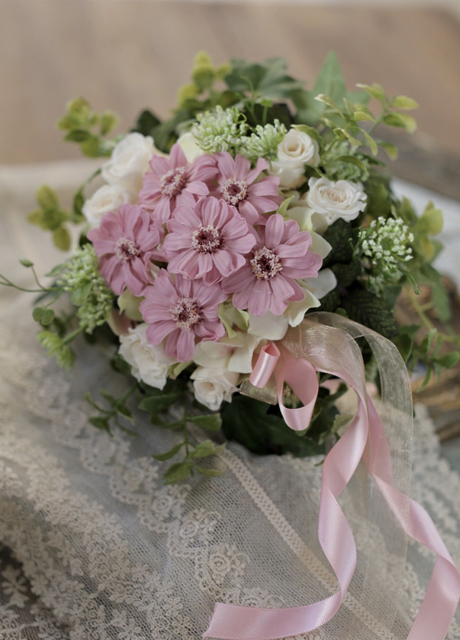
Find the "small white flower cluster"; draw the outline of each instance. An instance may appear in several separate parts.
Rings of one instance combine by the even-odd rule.
[[[78,308],[78,314],[81,320],[80,326],[84,326],[86,333],[91,333],[98,326],[106,322],[112,308],[113,292],[108,288],[99,272],[98,260],[93,246],[89,243],[78,249],[68,263],[65,271],[58,282],[64,290],[72,293],[78,290],[83,303]]]
[[[232,151],[239,148],[241,142],[241,138],[247,133],[247,124],[242,120],[242,116],[238,108],[232,107],[224,110],[221,106],[217,106],[213,111],[208,111],[197,115],[197,122],[192,128],[192,133],[201,149],[208,153],[216,153],[222,151]]]
[[[376,220],[373,220],[368,228],[359,230],[356,252],[357,256],[368,261],[369,281],[370,288],[376,294],[380,293],[385,282],[397,282],[402,275],[401,264],[412,259],[412,249],[409,245],[414,241],[414,237],[402,219],[387,218],[380,217]]]
[[[276,119],[273,124],[266,124],[265,126],[257,125],[254,132],[249,136],[245,136],[241,142],[240,153],[245,156],[254,163],[260,158],[264,158],[268,160],[277,160],[278,146],[283,140],[287,132],[286,127]]]

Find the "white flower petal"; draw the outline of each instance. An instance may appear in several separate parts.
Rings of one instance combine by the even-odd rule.
[[[320,300],[337,286],[337,280],[335,275],[330,268],[319,270],[317,278],[305,279],[298,282],[302,287],[306,289]]]
[[[289,325],[289,320],[286,314],[279,316],[275,316],[269,310],[262,316],[258,317],[249,315],[249,325],[248,334],[269,340],[281,340],[285,335]]]

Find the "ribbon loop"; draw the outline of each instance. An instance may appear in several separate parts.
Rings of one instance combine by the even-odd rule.
[[[223,640],[273,640],[308,633],[322,626],[334,616],[345,597],[356,567],[356,546],[351,529],[338,502],[338,497],[350,481],[362,458],[381,495],[398,522],[402,531],[436,553],[435,565],[428,589],[407,640],[444,640],[460,598],[460,575],[430,517],[422,507],[395,486],[389,445],[379,415],[367,395],[362,356],[354,338],[364,335],[368,340],[380,364],[382,387],[392,376],[401,376],[401,382],[396,390],[395,409],[399,427],[403,416],[408,426],[412,420],[409,382],[404,364],[393,344],[365,327],[332,314],[320,313],[313,316],[323,324],[309,322],[289,334],[280,345],[269,343],[262,351],[249,381],[256,387],[263,387],[275,376],[280,411],[289,427],[299,431],[308,428],[318,393],[318,372],[329,373],[342,380],[358,394],[358,409],[348,428],[326,457],[323,468],[319,514],[318,535],[321,546],[338,579],[340,590],[328,598],[302,607],[263,609],[217,603],[209,628],[203,636]],[[284,385],[286,381],[304,405],[293,410],[284,406]],[[395,371],[385,369],[385,362],[390,362]]]

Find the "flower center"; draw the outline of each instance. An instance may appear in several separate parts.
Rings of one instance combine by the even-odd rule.
[[[186,331],[190,331],[192,326],[201,321],[200,308],[193,298],[180,298],[175,306],[170,309],[171,316],[173,320],[178,328]]]
[[[192,233],[192,247],[197,251],[201,253],[213,253],[221,247],[223,240],[221,232],[211,225],[206,226],[200,225],[198,229]]]
[[[282,266],[279,257],[271,250],[264,246],[262,249],[258,249],[254,252],[254,256],[250,261],[251,268],[257,279],[263,279],[267,280],[275,276],[278,272],[282,271]]]
[[[239,181],[232,178],[224,183],[221,187],[221,191],[223,198],[229,205],[236,206],[242,201],[246,199],[248,195],[248,187],[247,182],[243,181]]]
[[[325,193],[327,198],[331,201],[334,202],[339,203],[343,203],[346,199],[346,195],[343,190],[336,189],[332,188],[328,188]]]
[[[121,237],[117,242],[115,250],[116,256],[124,263],[131,262],[133,258],[140,255],[140,250],[137,244],[132,240],[128,238]]]
[[[161,178],[160,186],[162,194],[170,198],[177,196],[184,188],[187,184],[186,167],[179,167],[169,171]]]

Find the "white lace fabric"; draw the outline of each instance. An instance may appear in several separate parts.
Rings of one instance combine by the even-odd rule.
[[[137,411],[135,438],[115,429],[112,437],[87,423],[92,411],[83,398],[89,389],[93,394],[101,387],[120,394],[127,384],[122,376],[111,371],[104,350],[79,340],[77,364],[71,373],[62,373],[48,360],[35,340],[36,327],[30,317],[31,298],[3,288],[0,292],[0,540],[5,549],[0,556],[0,639],[139,640],[197,640],[206,629],[215,601],[258,606],[297,606],[328,596],[338,587],[319,545],[316,532],[321,474],[317,459],[294,459],[290,457],[256,457],[234,443],[216,463],[226,472],[219,478],[194,477],[190,481],[164,487],[161,477],[168,463],[155,462],[150,454],[170,449],[178,436],[149,423],[147,416]],[[365,569],[365,554],[360,552],[356,577],[338,615],[321,630],[307,635],[304,640],[404,640],[423,597],[433,564],[432,553],[410,543],[404,583],[401,587],[400,606],[391,629],[383,624],[378,613],[365,607],[359,595]],[[0,271],[24,284],[30,280],[30,272],[16,266],[18,257],[32,259],[41,273],[59,260],[43,231],[26,228],[23,215],[32,205],[33,188],[43,181],[60,186],[64,194],[89,172],[77,165],[51,175],[25,169],[16,186],[2,189],[7,211],[1,222]],[[425,409],[419,406],[416,427],[412,494],[429,510],[454,558],[460,561],[460,478],[439,455],[438,444]],[[355,533],[358,548],[378,552],[386,547],[380,530],[366,528],[348,494],[342,503]],[[382,572],[391,575],[391,555],[382,554]],[[449,631],[449,640],[460,637],[459,617]]]

